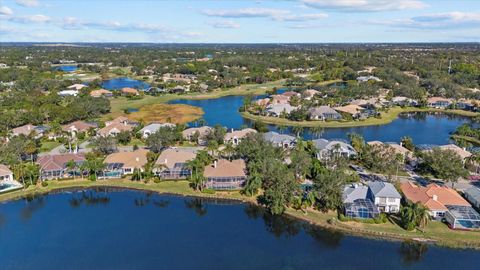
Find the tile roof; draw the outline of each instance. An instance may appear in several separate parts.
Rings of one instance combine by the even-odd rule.
[[[125,94],[131,94],[138,95],[139,93],[139,91],[133,88],[125,87],[121,89],[121,92]]]
[[[347,105],[345,106],[337,107],[333,108],[337,111],[344,112],[349,114],[354,115],[361,112],[365,110],[365,109],[357,105]]]
[[[276,132],[271,131],[263,134],[263,138],[267,141],[268,141],[274,144],[281,144],[286,142],[291,143],[295,142],[296,140],[296,138],[292,136],[285,134],[280,134]]]
[[[76,121],[69,124],[62,126],[62,130],[67,132],[72,130],[76,130],[80,132],[88,131],[91,128],[95,128],[96,126],[96,125],[82,121]]]
[[[226,134],[224,140],[227,141],[231,140],[235,138],[243,138],[247,136],[248,134],[252,133],[256,133],[258,132],[254,129],[248,128],[245,129],[232,131],[227,133]]]
[[[0,175],[8,175],[13,174],[11,170],[10,170],[8,166],[1,164],[0,165]]]
[[[470,204],[464,199],[454,190],[450,188],[444,186],[440,186],[435,184],[431,184],[426,187],[418,186],[411,182],[401,184],[401,189],[403,193],[407,199],[413,202],[419,202],[423,204],[431,210],[447,210],[446,205],[453,205],[470,206]]]
[[[99,90],[94,90],[90,92],[90,96],[95,97],[99,97],[103,95],[112,95],[112,92],[105,89],[97,89]]]
[[[113,123],[99,130],[98,133],[99,134],[103,136],[107,136],[111,134],[109,133],[114,130],[117,130],[118,132],[127,131],[132,131],[134,127],[133,125],[120,123]]]
[[[105,158],[104,163],[108,163],[110,164],[115,163],[119,163],[123,164],[123,167],[130,168],[143,168],[147,163],[147,154],[149,151],[145,149],[137,149],[139,150],[128,152],[120,152],[114,153],[109,155]]]
[[[195,159],[197,152],[200,148],[169,148],[161,152],[155,164],[158,165],[164,165],[168,168],[171,169],[175,168],[175,165],[179,163],[186,163],[191,160]]]
[[[15,135],[20,135],[22,134],[27,136],[33,131],[36,129],[36,126],[29,124],[28,124],[15,128],[12,129],[12,133]]]
[[[204,172],[204,176],[208,178],[209,177],[242,177],[246,176],[246,165],[243,159],[239,159],[231,161],[223,159],[219,159],[221,160],[216,161],[216,168],[215,163],[206,166]]]
[[[201,138],[202,137],[203,137],[213,130],[214,129],[208,126],[203,126],[201,127],[189,128],[182,131],[182,136],[185,138],[187,138],[191,136],[195,133],[198,132]]]
[[[80,153],[65,153],[67,154],[50,155],[40,156],[36,162],[40,167],[41,171],[48,171],[61,170],[65,168],[66,163],[72,160],[78,163],[80,162],[84,162],[86,160],[84,154]]]

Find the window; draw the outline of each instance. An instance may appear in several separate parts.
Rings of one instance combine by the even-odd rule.
[[[388,202],[391,203],[395,203],[396,201],[396,199],[394,198],[388,198]]]
[[[387,198],[381,197],[380,196],[379,201],[380,203],[385,204],[387,202]]]

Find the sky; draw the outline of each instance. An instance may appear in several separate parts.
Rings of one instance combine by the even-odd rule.
[[[43,0],[0,0],[0,42],[143,42],[166,43],[305,43],[350,42],[480,42],[480,0],[273,0],[267,1],[239,0]]]

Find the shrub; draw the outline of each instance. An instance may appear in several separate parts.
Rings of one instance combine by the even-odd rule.
[[[154,183],[158,183],[157,184],[161,182],[161,179],[157,178],[155,178],[154,181]]]
[[[215,194],[215,190],[209,189],[203,189],[201,192],[205,194]]]
[[[42,181],[41,183],[42,187],[47,187],[48,186],[48,182],[46,181]]]

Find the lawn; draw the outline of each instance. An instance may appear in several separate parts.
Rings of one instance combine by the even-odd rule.
[[[38,152],[49,152],[56,147],[60,145],[61,145],[61,143],[54,141],[42,141],[41,144],[40,151]]]
[[[202,109],[198,107],[188,105],[180,104],[168,104],[160,103],[141,107],[139,111],[129,114],[128,116],[131,120],[142,121],[145,123],[158,122],[167,122],[177,124],[183,124],[194,121],[202,117],[204,113]]]

